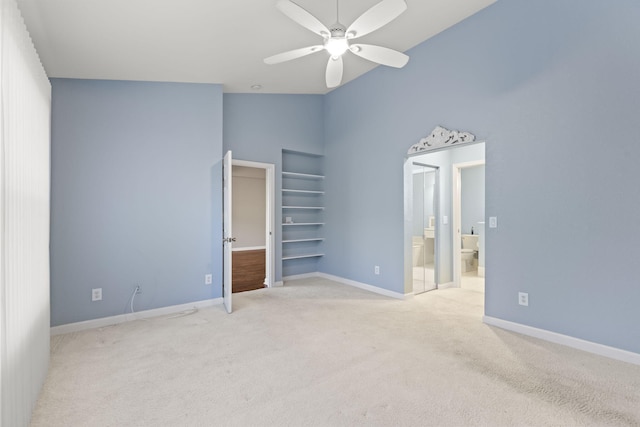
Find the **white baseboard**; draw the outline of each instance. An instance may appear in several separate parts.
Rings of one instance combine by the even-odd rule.
[[[311,278],[322,278],[362,289],[371,292],[390,297],[398,299],[403,299],[413,297],[413,293],[403,294],[397,292],[391,291],[374,286],[344,278],[341,277],[319,272],[314,272],[303,274],[283,277],[283,281]]]
[[[338,282],[347,285],[362,289],[371,292],[386,296],[397,299],[404,299],[408,296],[413,294],[411,293],[407,295],[400,293],[388,290],[374,286],[344,278],[324,273],[314,273],[319,277]]]
[[[178,313],[196,308],[203,308],[223,304],[223,298],[216,298],[214,299],[204,300],[183,304],[147,310],[131,313],[107,317],[72,323],[51,327],[50,332],[50,336],[58,335],[90,329],[108,326],[135,320],[160,316],[165,315]]]
[[[319,277],[319,273],[315,272],[311,272],[313,273],[307,273],[303,274],[286,276],[282,278],[284,282],[292,280],[297,280],[309,278],[314,278]]]
[[[437,289],[443,289],[452,288],[456,287],[454,282],[449,282],[445,283],[439,284],[437,286]]]
[[[272,287],[282,287],[284,284],[284,282],[282,281],[277,281],[273,283]]]
[[[600,344],[565,335],[533,327],[488,316],[483,316],[483,322],[487,324],[511,331],[574,348],[602,356],[637,365],[640,365],[640,354]]]

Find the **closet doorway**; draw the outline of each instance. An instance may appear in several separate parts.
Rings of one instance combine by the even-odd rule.
[[[234,293],[259,289],[273,286],[274,264],[274,185],[274,165],[233,159],[232,166],[233,185],[232,190],[232,219],[235,241],[233,245],[232,260],[232,289]]]
[[[417,294],[437,289],[438,277],[438,252],[437,223],[436,219],[439,215],[438,209],[439,167],[413,161],[412,175],[413,189],[412,253],[413,293]]]

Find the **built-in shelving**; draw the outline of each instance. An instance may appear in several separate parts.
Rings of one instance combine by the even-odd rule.
[[[325,190],[323,186],[325,177],[323,173],[323,157],[319,155],[283,150],[282,155],[282,247],[283,277],[317,271],[317,260],[325,255],[322,250],[324,240],[322,229],[325,224],[323,219]]]

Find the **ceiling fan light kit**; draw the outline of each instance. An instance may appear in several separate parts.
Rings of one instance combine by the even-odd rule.
[[[349,48],[349,44],[347,38],[343,36],[342,37],[338,36],[334,36],[333,32],[331,37],[325,39],[324,43],[324,47],[331,56],[335,58],[335,57],[340,56],[346,52]]]
[[[298,24],[323,37],[323,44],[288,51],[263,59],[266,64],[275,64],[303,57],[324,50],[330,53],[325,75],[327,87],[331,88],[339,86],[342,82],[343,70],[343,55],[348,51],[367,60],[380,64],[397,68],[401,68],[408,62],[409,57],[403,53],[382,46],[363,44],[350,44],[351,40],[361,37],[374,31],[389,23],[408,8],[404,0],[383,0],[366,11],[347,28],[338,22],[329,28],[323,24],[315,17],[303,8],[289,0],[279,0],[276,5],[278,9]]]

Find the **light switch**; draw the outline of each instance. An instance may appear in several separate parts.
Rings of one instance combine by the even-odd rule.
[[[489,217],[489,228],[497,228],[497,217]]]
[[[448,215],[447,217],[446,215],[442,217],[442,221],[443,225],[447,225],[448,223]]]

